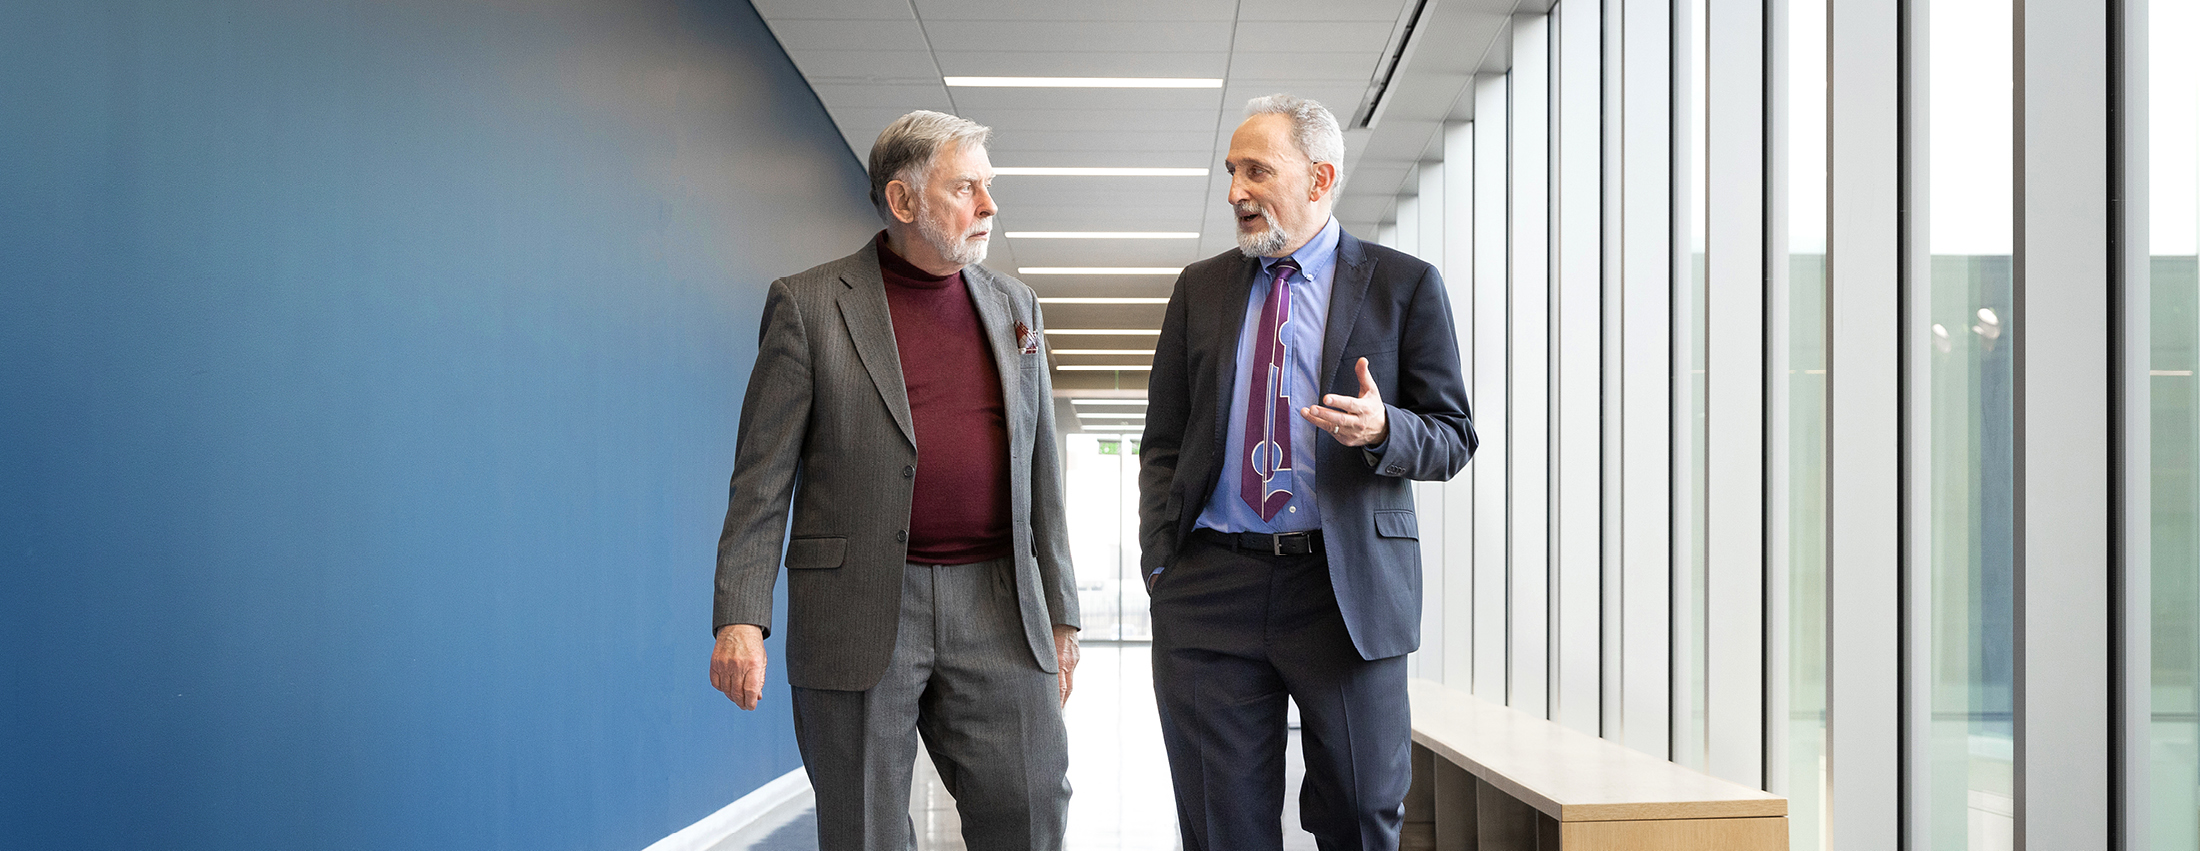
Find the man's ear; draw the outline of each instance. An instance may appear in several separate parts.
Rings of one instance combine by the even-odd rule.
[[[912,188],[907,182],[897,179],[888,183],[885,188],[885,197],[889,211],[897,220],[905,224],[914,224],[917,220],[916,199]]]
[[[1310,175],[1312,179],[1311,195],[1313,200],[1319,200],[1333,192],[1337,186],[1338,167],[1335,163],[1320,162],[1312,164]]]

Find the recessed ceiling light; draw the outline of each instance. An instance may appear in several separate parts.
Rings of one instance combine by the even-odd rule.
[[[997,167],[993,169],[996,176],[1206,176],[1211,169],[1205,168],[1153,167]]]
[[[1148,371],[1152,370],[1152,365],[1063,365],[1055,368],[1064,371]]]
[[[1145,406],[1149,403],[1147,399],[1106,399],[1076,398],[1071,400],[1073,405],[1122,405]]]
[[[1013,239],[1195,239],[1202,235],[1198,232],[1006,232],[1005,237]]]
[[[1158,335],[1160,329],[1088,329],[1066,328],[1051,328],[1043,332],[1049,335],[1110,335],[1115,336]]]
[[[1146,415],[1142,412],[1081,412],[1077,415],[1082,419],[1141,419]]]
[[[1043,304],[1166,304],[1169,299],[1165,297],[1040,297],[1039,302]]]
[[[1051,349],[1052,353],[1058,355],[1102,355],[1141,356],[1154,354],[1151,350],[1131,349]]]
[[[1058,87],[1083,88],[1220,88],[1224,81],[1219,78],[1111,77],[1000,77],[978,76],[945,76],[942,80],[947,87]]]
[[[1177,275],[1183,271],[1183,267],[1019,267],[1016,273],[1027,275]]]

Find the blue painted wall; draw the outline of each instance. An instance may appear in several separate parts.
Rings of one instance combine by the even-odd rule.
[[[137,2],[0,3],[0,848],[640,848],[797,765],[781,676],[756,714],[735,711],[707,682],[712,556],[763,290],[770,279],[850,252],[876,228],[858,163],[748,3],[635,0],[356,2]]]

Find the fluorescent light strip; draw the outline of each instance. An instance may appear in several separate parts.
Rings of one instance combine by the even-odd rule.
[[[1024,275],[1176,275],[1182,273],[1183,267],[1019,267],[1016,273]]]
[[[1037,300],[1042,304],[1102,304],[1125,305],[1153,305],[1166,304],[1169,299],[1165,297],[1043,297]]]
[[[1143,412],[1099,412],[1079,411],[1078,416],[1082,419],[1143,419],[1145,415]]]
[[[1092,335],[1117,336],[1158,335],[1160,329],[1080,329],[1051,328],[1044,331],[1046,335]]]
[[[1053,88],[1221,88],[1223,80],[1218,78],[1114,77],[1006,77],[984,76],[944,76],[943,84],[952,87],[1030,87]]]
[[[1062,371],[1148,371],[1152,370],[1152,365],[1062,365],[1055,368]]]
[[[1143,399],[1092,399],[1078,398],[1071,400],[1073,405],[1124,405],[1147,406],[1148,400]]]
[[[1052,353],[1058,355],[1090,355],[1113,356],[1143,356],[1153,354],[1152,350],[1134,349],[1051,349]]]
[[[1005,237],[1012,239],[1195,239],[1200,237],[1200,232],[1006,232]]]
[[[1146,167],[1014,167],[1002,166],[993,169],[995,176],[1207,176],[1210,170],[1206,168]]]

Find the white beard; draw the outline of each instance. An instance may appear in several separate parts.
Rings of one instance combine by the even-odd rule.
[[[945,222],[939,220],[928,210],[921,210],[918,219],[918,235],[945,259],[960,266],[972,265],[983,261],[987,255],[989,240],[970,241],[969,236],[990,230],[990,221],[984,219],[973,224],[970,230],[959,235],[951,233]]]
[[[1233,211],[1239,214],[1257,213],[1268,227],[1265,231],[1249,234],[1241,230],[1235,233],[1240,252],[1246,257],[1259,258],[1271,256],[1281,251],[1290,239],[1267,211],[1248,202],[1233,206]]]

